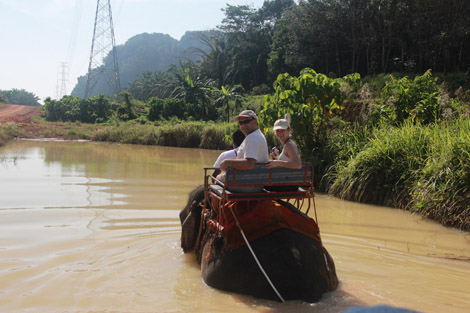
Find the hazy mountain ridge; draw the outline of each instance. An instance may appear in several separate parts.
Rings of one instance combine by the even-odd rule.
[[[206,48],[197,37],[211,31],[188,31],[183,35],[179,41],[166,34],[158,33],[144,33],[136,35],[127,40],[123,45],[116,46],[120,78],[121,90],[125,89],[142,73],[148,71],[166,71],[171,64],[178,64],[178,59],[188,59],[194,61],[198,61],[201,57],[197,50]],[[77,97],[84,97],[85,93],[87,76],[86,73],[82,76],[78,77],[77,83],[73,89],[71,95]],[[100,94],[109,95],[112,93],[104,77],[98,83],[93,91],[92,96]],[[106,64],[113,61],[108,56],[105,60]]]

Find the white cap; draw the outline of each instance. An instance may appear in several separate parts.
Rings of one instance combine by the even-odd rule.
[[[257,119],[257,116],[254,111],[250,110],[243,110],[239,115],[234,118],[235,121],[237,121],[242,117],[250,117],[254,119]]]
[[[274,124],[274,131],[278,130],[279,129],[289,129],[290,127],[290,126],[289,122],[285,119],[278,119]]]

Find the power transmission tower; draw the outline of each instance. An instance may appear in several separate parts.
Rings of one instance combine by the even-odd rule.
[[[57,85],[57,90],[56,99],[58,100],[62,98],[63,96],[67,94],[66,89],[66,85],[68,81],[68,73],[67,62],[61,62],[59,67]]]
[[[98,82],[102,79],[106,79],[107,83],[114,95],[120,93],[120,83],[118,66],[113,25],[110,0],[104,1],[97,0],[97,5],[91,50],[87,77],[87,81],[85,93],[85,98],[91,97],[94,89]]]

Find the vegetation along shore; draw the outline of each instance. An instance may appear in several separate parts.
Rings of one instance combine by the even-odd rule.
[[[433,76],[430,71],[416,77],[384,75],[362,79],[356,74],[340,78],[331,78],[310,69],[304,69],[299,76],[279,75],[275,83],[275,92],[264,97],[246,96],[229,100],[230,116],[241,108],[250,108],[260,112],[261,129],[265,132],[270,146],[278,144],[272,131],[273,121],[287,113],[291,114],[294,140],[299,144],[303,160],[313,163],[315,169],[317,189],[344,199],[406,209],[459,229],[470,230],[470,91],[461,88],[451,91],[447,89],[448,83]],[[129,93],[124,92],[112,101],[103,95],[88,99],[67,96],[60,100],[46,99],[42,117],[33,117],[33,123],[1,123],[0,140],[2,144],[15,137],[34,137],[76,139],[137,144],[171,146],[211,149],[226,149],[230,147],[230,135],[238,125],[225,121],[224,107],[210,106],[209,110],[215,110],[214,116],[223,116],[217,121],[195,120],[185,108],[175,112],[168,112],[168,103],[177,101],[152,98],[146,103],[133,99]],[[464,74],[458,79],[464,83],[467,78]]]

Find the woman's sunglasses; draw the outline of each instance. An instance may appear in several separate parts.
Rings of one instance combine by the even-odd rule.
[[[255,119],[249,119],[242,121],[238,121],[238,124],[241,125],[245,125],[249,123],[253,120]]]

